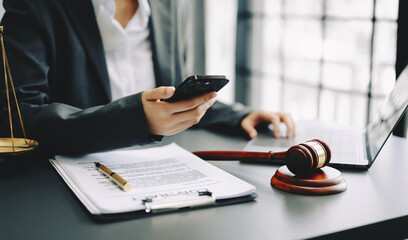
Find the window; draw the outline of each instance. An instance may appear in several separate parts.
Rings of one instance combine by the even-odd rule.
[[[395,84],[395,69],[398,7],[398,0],[255,0],[249,1],[239,0],[238,9],[237,42],[237,95],[246,96],[238,100],[255,108],[291,112],[297,120],[318,118],[325,121],[363,127],[367,124],[372,114]],[[244,93],[245,89],[250,89],[250,93]],[[238,53],[244,49],[245,54]],[[241,84],[246,87],[239,89]]]

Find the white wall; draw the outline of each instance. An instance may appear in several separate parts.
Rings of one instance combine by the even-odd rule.
[[[3,3],[2,2],[4,1],[0,0],[0,20],[3,16],[5,11],[3,7]]]

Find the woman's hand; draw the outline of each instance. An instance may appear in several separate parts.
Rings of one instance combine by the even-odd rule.
[[[148,125],[148,133],[155,135],[172,135],[180,132],[198,123],[209,107],[210,108],[216,100],[215,97],[217,96],[216,92],[211,92],[200,96],[185,100],[176,102],[164,102],[159,100],[164,99],[169,99],[175,92],[175,87],[161,87],[145,91],[142,95],[142,102]]]
[[[275,137],[279,139],[280,135],[279,123],[284,122],[287,127],[287,131],[286,136],[289,138],[295,136],[295,124],[291,115],[287,113],[278,113],[263,111],[253,111],[243,119],[241,123],[241,127],[246,131],[251,139],[257,136],[258,132],[255,128],[258,124],[263,123],[270,123],[275,127],[273,132]]]

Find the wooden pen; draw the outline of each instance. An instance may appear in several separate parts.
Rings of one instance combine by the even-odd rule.
[[[126,192],[128,192],[132,190],[132,185],[125,180],[117,174],[105,166],[97,162],[94,162],[94,163],[98,170],[102,172],[103,174],[107,176],[114,182],[118,185]]]

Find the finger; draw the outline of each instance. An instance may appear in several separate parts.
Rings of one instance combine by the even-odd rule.
[[[247,117],[246,119],[245,117],[241,124],[242,129],[248,134],[251,139],[256,137],[258,133],[255,128],[256,123],[255,125],[254,119]]]
[[[173,135],[183,131],[189,128],[197,123],[195,119],[191,119],[189,120],[177,123],[166,135]]]
[[[296,134],[296,124],[291,114],[290,116],[291,120],[293,123],[293,130],[292,133],[294,137]]]
[[[291,129],[292,135],[292,137],[295,136],[296,132],[296,124],[291,114],[288,114],[289,120],[290,121],[292,125]]]
[[[290,114],[281,114],[280,118],[281,118],[280,120],[285,123],[285,124],[287,128],[287,137],[289,138],[293,136],[294,136],[295,123],[294,122]]]
[[[213,99],[217,96],[217,93],[215,92],[211,92],[193,98],[177,102],[169,104],[169,110],[175,113],[187,111],[195,108],[200,105]]]
[[[275,137],[278,138],[280,137],[280,128],[279,126],[280,120],[279,116],[275,114],[271,114],[269,117],[269,121],[270,121],[274,128],[273,132]]]
[[[152,101],[156,101],[162,99],[167,99],[171,97],[174,93],[175,92],[175,88],[173,87],[158,87],[160,88],[151,89],[143,92],[142,97],[143,100]]]
[[[209,101],[203,103],[197,106],[196,108],[182,112],[180,112],[172,114],[171,119],[174,122],[181,122],[193,119],[196,119],[197,121],[196,123],[200,122],[199,121],[205,113],[216,101],[216,99],[214,98]]]

